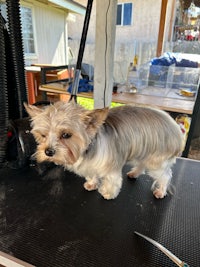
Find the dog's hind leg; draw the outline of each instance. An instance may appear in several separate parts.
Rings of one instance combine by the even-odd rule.
[[[131,169],[132,170],[128,172],[127,175],[129,178],[136,178],[140,175],[144,173],[145,169],[143,165],[139,164],[141,165],[136,166]]]
[[[172,175],[171,166],[171,164],[163,164],[166,165],[161,168],[156,170],[148,170],[148,174],[152,177],[154,181],[152,185],[152,189],[153,193],[156,198],[163,198],[166,196],[168,187],[170,183]]]
[[[122,178],[121,173],[116,173],[116,172],[114,173],[110,173],[105,177],[102,178],[101,183],[98,189],[98,191],[105,199],[110,200],[108,199],[113,199],[117,197],[120,191],[122,184]]]

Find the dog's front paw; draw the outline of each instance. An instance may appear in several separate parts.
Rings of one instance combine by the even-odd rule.
[[[105,198],[103,199],[109,200],[114,199],[118,196],[119,192],[119,190],[114,190],[112,189],[108,190],[105,186],[101,186],[98,191],[99,191],[99,193]]]
[[[86,181],[84,184],[84,188],[89,191],[96,190],[98,188],[97,183],[93,183]]]
[[[153,191],[153,195],[158,199],[164,198],[167,194],[167,186],[168,188],[167,184],[159,183],[158,181],[154,181],[154,184],[153,182],[151,190]]]
[[[164,198],[166,195],[167,194],[166,189],[165,189],[162,187],[158,188],[156,188],[153,190],[153,194],[157,199],[162,198]]]

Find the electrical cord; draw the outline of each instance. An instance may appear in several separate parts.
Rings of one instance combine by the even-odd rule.
[[[108,36],[107,30],[108,14],[110,6],[110,1],[112,0],[109,0],[108,6],[106,12],[106,20],[105,35],[106,39],[105,50],[104,59],[105,57],[105,75],[104,90],[104,107],[106,107],[106,102],[105,104],[106,100],[105,102],[106,96],[107,80],[107,66],[106,62],[107,56],[106,58],[108,46],[107,40],[108,42],[108,38],[107,34]]]

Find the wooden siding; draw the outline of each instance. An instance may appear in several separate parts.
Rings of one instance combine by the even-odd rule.
[[[33,20],[35,31],[36,55],[36,59],[26,59],[26,63],[29,65],[32,63],[51,64],[60,65],[67,64],[68,31],[67,30],[67,17],[68,13],[57,8],[52,7],[48,5],[42,4],[35,1],[31,6],[33,9]]]

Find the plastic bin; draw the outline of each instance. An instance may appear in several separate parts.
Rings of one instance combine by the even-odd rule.
[[[137,66],[137,68],[131,67],[133,68],[129,68],[129,70],[127,79],[127,83],[131,88],[131,86],[135,86],[138,90],[139,91],[144,88],[147,88],[148,86],[149,67],[149,65],[146,64],[144,65]]]
[[[169,90],[166,85],[167,83],[168,71],[169,67],[156,65],[151,65],[148,63],[139,66],[136,71],[132,70],[129,70],[127,84],[128,82],[129,87],[134,86],[137,88],[137,92],[141,94],[150,95],[163,96],[167,95],[167,94]]]
[[[177,90],[184,89],[188,89],[196,92],[198,88],[199,79],[200,75],[200,68],[196,68],[180,67],[170,66],[169,69],[168,73],[167,82],[166,86],[171,89],[179,89]]]
[[[169,68],[167,82],[166,86],[169,88],[169,92],[167,96],[171,98],[177,98],[177,97],[182,99],[194,101],[196,97],[198,89],[200,73],[200,68],[179,67],[171,66]]]

